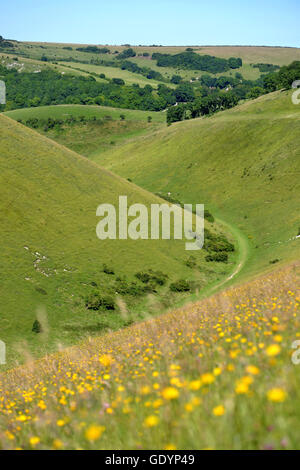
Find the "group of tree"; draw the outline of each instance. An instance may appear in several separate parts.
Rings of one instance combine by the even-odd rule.
[[[94,104],[124,108],[154,111],[162,110],[176,102],[175,91],[165,86],[156,91],[149,84],[142,88],[137,84],[130,85],[125,85],[123,80],[117,78],[109,80],[105,83],[96,81],[94,77],[76,76],[65,74],[63,75],[51,69],[46,69],[38,73],[23,72],[19,73],[14,69],[8,69],[0,65],[0,77],[6,81],[7,99],[6,106],[2,105],[0,109],[5,110],[39,106],[62,104]]]
[[[179,103],[175,106],[168,108],[167,113],[167,123],[170,124],[173,122],[181,121],[187,119],[192,119],[201,116],[209,115],[221,110],[229,109],[237,105],[239,100],[232,92],[224,93],[216,91],[209,95],[197,98],[193,102],[183,103],[184,102]]]
[[[80,47],[76,49],[77,51],[82,52],[93,53],[104,54],[108,54],[110,53],[110,49],[106,48],[108,47],[100,48],[96,46],[88,46],[86,47]]]
[[[179,103],[178,105],[170,107],[167,111],[167,120],[168,124],[178,121],[212,114],[222,110],[231,108],[237,105],[240,99],[248,98],[249,99],[254,99],[262,95],[281,89],[290,89],[294,81],[300,80],[300,61],[296,61],[288,66],[282,66],[278,72],[270,73],[255,81],[246,80],[240,75],[235,77],[235,80],[230,77],[223,77],[215,78],[208,75],[202,77],[201,96],[195,97],[187,103]],[[229,90],[224,91],[224,86],[230,86]]]
[[[187,51],[173,55],[167,54],[155,53],[152,55],[152,59],[157,61],[157,66],[164,67],[180,68],[185,69],[199,70],[206,71],[212,73],[218,73],[227,71],[231,69],[236,69],[242,67],[242,59],[238,58],[234,58],[224,59],[208,55],[200,55],[194,52],[190,51]]]
[[[119,68],[122,70],[127,70],[133,73],[139,74],[144,76],[149,79],[153,79],[164,82],[168,82],[161,73],[154,70],[148,67],[140,67],[137,63],[126,60],[116,60],[118,61],[110,60],[106,60],[95,58],[90,61],[91,64],[96,65]],[[77,60],[69,60],[74,62]]]
[[[263,76],[263,85],[266,92],[270,92],[285,88],[286,90],[292,86],[293,82],[300,79],[300,61],[293,61],[290,65],[281,67],[279,71]]]
[[[126,59],[131,57],[135,57],[136,56],[136,52],[131,48],[129,48],[122,51],[122,52],[118,54],[117,59],[120,60]]]
[[[258,63],[256,64],[252,64],[253,69],[254,68],[258,68],[261,73],[269,73],[274,72],[280,69],[280,66],[272,64],[264,63]]]
[[[13,43],[9,42],[11,41],[5,40],[0,34],[0,49],[10,48],[14,47]]]

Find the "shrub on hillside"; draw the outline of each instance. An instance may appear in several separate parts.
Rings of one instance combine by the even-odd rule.
[[[204,212],[204,218],[211,223],[214,223],[215,220],[213,216],[209,211],[210,210],[205,209]]]
[[[41,323],[36,319],[33,324],[32,328],[32,332],[37,333],[37,334],[42,332],[43,331]]]
[[[196,260],[194,256],[192,254],[186,261],[186,266],[192,269],[194,269],[196,266]]]
[[[114,270],[113,268],[108,266],[105,264],[103,264],[103,272],[109,275],[111,275],[115,274]]]
[[[147,290],[144,285],[139,285],[135,282],[133,282],[127,281],[126,277],[122,278],[117,278],[115,288],[117,293],[121,295],[129,295],[135,297],[137,297],[143,295]]]
[[[114,310],[115,308],[115,304],[114,299],[110,296],[101,296],[101,294],[97,292],[92,292],[86,299],[85,304],[87,309],[92,310],[98,311],[102,308],[106,310]]]
[[[204,243],[204,249],[209,252],[234,252],[235,248],[233,244],[227,240],[224,236],[217,236],[213,234],[207,230],[205,230],[204,235],[205,240]]]
[[[168,275],[160,271],[153,271],[152,269],[148,269],[150,270],[143,272],[139,272],[135,274],[135,277],[141,281],[142,283],[147,284],[150,282],[161,286],[165,284],[168,278]]]
[[[216,253],[210,254],[205,257],[205,260],[208,262],[218,262],[227,263],[228,261],[228,254],[223,252],[220,252]]]
[[[182,280],[178,280],[170,284],[170,290],[173,292],[190,292],[192,287],[190,282],[186,280],[180,279]]]

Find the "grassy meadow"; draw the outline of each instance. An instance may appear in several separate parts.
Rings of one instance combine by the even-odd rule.
[[[299,264],[293,264],[269,275],[160,317],[84,343],[75,347],[10,371],[0,377],[1,396],[0,400],[1,418],[0,447],[8,449],[164,449],[168,450],[211,449],[297,449],[299,444],[299,399],[300,371],[292,345],[300,336],[299,309],[300,303],[299,280],[300,271]]]

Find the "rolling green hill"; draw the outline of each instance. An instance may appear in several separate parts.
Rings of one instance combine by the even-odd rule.
[[[69,66],[72,59],[79,62],[71,66],[82,69],[81,74],[84,74],[83,69],[87,73],[94,71],[98,73],[104,73],[109,77],[119,77],[124,79],[128,83],[139,83],[142,85],[149,83],[156,87],[159,82],[154,80],[150,80],[140,75],[116,68],[106,67],[105,65],[97,66],[89,64],[91,60],[116,61],[117,55],[129,46],[111,45],[99,46],[97,47],[109,49],[110,53],[105,54],[81,52],[76,49],[88,46],[89,45],[75,44],[43,43],[28,42],[14,42],[14,53],[18,55],[24,55],[29,58],[36,60],[40,60],[43,55],[46,55],[50,61],[69,61],[64,63]],[[250,46],[199,46],[191,46],[196,53],[203,55],[209,55],[227,59],[231,57],[240,57],[243,61],[243,66],[238,70],[246,79],[254,80],[261,76],[257,68],[253,68],[252,64],[259,63],[267,63],[277,65],[287,65],[295,60],[299,60],[300,56],[300,48],[278,47]],[[137,55],[129,60],[141,67],[148,67],[162,74],[165,79],[170,79],[174,73],[179,74],[186,80],[193,79],[202,75],[204,72],[188,70],[181,68],[175,69],[167,67],[157,67],[156,61],[150,59],[153,53],[172,54],[182,53],[186,50],[187,46],[132,46]],[[50,67],[54,66],[59,70],[63,70],[63,66],[47,62]],[[224,75],[232,75],[232,71],[221,74]],[[76,73],[76,69],[73,67],[72,72]],[[148,54],[146,57],[142,54]]]
[[[183,201],[203,202],[223,218],[238,227],[249,239],[252,249],[249,263],[244,270],[245,274],[253,273],[269,267],[271,263],[299,257],[300,251],[300,238],[296,239],[300,229],[299,208],[300,171],[299,136],[300,107],[291,103],[291,92],[277,92],[246,103],[231,110],[220,113],[212,117],[178,123],[169,128],[158,131],[154,135],[138,139],[137,141],[111,151],[94,159],[107,168],[125,177],[129,177],[137,184],[151,191],[171,192],[173,196]]]
[[[15,120],[20,121],[24,124],[34,128],[39,132],[61,144],[82,155],[91,157],[94,152],[98,153],[107,150],[113,146],[119,145],[139,136],[149,133],[165,124],[165,113],[157,112],[121,109],[101,106],[75,105],[58,105],[56,106],[44,106],[33,108],[27,108],[10,111],[5,114]],[[47,124],[49,118],[53,120],[58,120],[63,123],[50,128]],[[74,121],[68,121],[71,117]],[[33,122],[33,120],[38,120],[38,122]]]
[[[113,119],[119,119],[121,114],[125,115],[127,120],[134,121],[139,121],[146,122],[148,117],[151,116],[153,122],[158,122],[160,123],[165,122],[165,114],[162,112],[157,112],[117,108],[103,106],[83,105],[77,105],[73,104],[71,105],[43,106],[32,108],[24,108],[6,112],[5,114],[13,119],[18,120],[20,119],[24,120],[33,118],[46,119],[49,117],[54,118],[63,118],[72,115],[77,117],[84,116],[88,118],[92,118],[95,116],[98,118],[103,118],[109,116]]]
[[[195,253],[195,266],[186,266],[189,255],[185,250],[184,241],[152,241],[112,240],[100,241],[96,236],[95,229],[99,220],[96,216],[96,208],[103,202],[117,205],[119,195],[127,195],[129,204],[138,202],[148,205],[161,199],[101,168],[75,153],[0,114],[0,168],[1,207],[0,314],[0,337],[8,346],[8,360],[11,364],[16,358],[20,358],[20,349],[28,350],[28,354],[43,354],[62,345],[72,344],[83,337],[124,326],[167,307],[183,296],[169,291],[169,283],[181,279],[195,280],[195,290],[222,279],[234,269],[235,254],[231,255],[229,263],[206,263],[204,250]],[[147,273],[149,269],[158,270],[169,276],[167,284],[142,296],[144,285],[134,277],[139,270]],[[95,294],[115,299],[115,310],[104,310],[96,311],[86,308],[86,301]],[[44,342],[31,329],[36,318],[41,319]],[[104,272],[103,263],[108,266]]]

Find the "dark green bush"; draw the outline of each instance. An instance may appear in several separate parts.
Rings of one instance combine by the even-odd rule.
[[[234,252],[235,248],[233,244],[228,241],[224,236],[217,236],[205,229],[204,234],[204,248],[206,251],[213,252]]]
[[[113,268],[108,266],[105,264],[103,264],[103,272],[109,275],[114,275],[115,273]]]
[[[187,260],[186,262],[186,266],[192,269],[194,269],[196,266],[196,261],[195,257],[191,255]]]
[[[212,223],[214,223],[215,220],[213,216],[209,211],[210,210],[205,209],[204,212],[204,218],[208,221]]]
[[[228,254],[223,252],[217,252],[219,253],[215,253],[207,255],[205,259],[208,262],[218,262],[227,263],[228,261]]]
[[[188,281],[181,279],[182,280],[178,280],[170,284],[170,290],[173,292],[186,292],[191,291],[191,283]]]
[[[43,295],[47,295],[47,291],[44,289],[38,286],[36,286],[35,289],[37,292]]]
[[[161,286],[165,285],[166,282],[168,278],[168,275],[160,271],[154,271],[151,269],[147,270],[149,271],[135,273],[135,277],[136,277],[142,282],[146,284],[150,282]]]
[[[143,295],[147,291],[145,287],[146,286],[139,285],[135,282],[130,282],[125,278],[117,278],[116,281],[116,291],[121,295],[129,295],[135,297]]]
[[[37,333],[37,334],[42,332],[43,331],[41,323],[37,320],[35,320],[32,327],[32,332]]]
[[[97,292],[92,292],[86,299],[86,300],[85,304],[87,309],[92,310],[98,311],[102,308],[106,310],[114,310],[115,308],[115,304],[114,299],[110,296],[101,296],[101,294]]]

